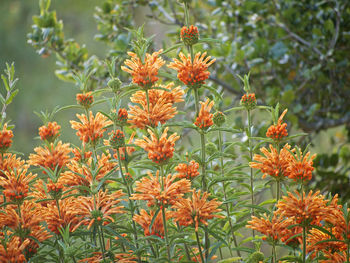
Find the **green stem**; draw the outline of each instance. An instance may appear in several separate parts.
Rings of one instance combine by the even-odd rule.
[[[250,157],[250,161],[254,160],[253,159],[253,153],[251,139],[251,129],[252,127],[251,114],[250,110],[247,110],[248,122],[248,144]],[[254,169],[250,168],[250,178],[251,196],[251,202],[253,206],[255,204],[254,195],[254,175],[253,170]],[[253,207],[252,210],[252,216],[255,216],[255,211]],[[255,230],[252,230],[253,237],[255,237]]]
[[[276,202],[278,202],[280,198],[280,181],[278,178],[276,181]]]
[[[99,238],[100,245],[101,247],[103,260],[105,261],[105,249],[103,245],[102,237],[100,233],[100,229],[101,228],[97,227],[97,230]]]
[[[273,252],[273,262],[276,263],[277,263],[277,256],[275,243],[274,241],[272,246],[273,246],[272,254]]]
[[[303,263],[307,262],[306,261],[306,227],[304,222],[303,225],[303,232],[302,236],[303,240]]]
[[[168,261],[171,262],[171,256],[169,242],[167,228],[167,224],[165,210],[164,204],[161,204],[162,213],[162,217],[164,230],[166,245],[167,249]],[[165,177],[164,179],[163,165],[161,165],[160,168],[160,176],[162,191],[164,191],[164,181]]]
[[[186,243],[184,242],[183,242],[185,249],[186,254],[188,261],[191,261],[191,259],[188,247]],[[180,233],[181,233],[183,232],[181,227],[177,221],[176,223],[177,227]]]
[[[197,243],[201,259],[201,260],[203,263],[206,262],[204,259],[200,243],[199,236],[197,231],[195,231]]]
[[[235,247],[237,248],[238,246],[237,240],[235,235],[234,232],[232,224],[230,212],[229,205],[226,201],[227,201],[227,196],[225,186],[225,184],[223,180],[222,185],[223,190],[225,205],[227,217],[230,227],[231,234],[234,242]],[[222,138],[222,134],[220,130],[218,131],[219,143],[220,159],[220,163],[221,177],[224,177],[224,164],[223,157]],[[241,257],[240,251],[238,249],[236,252],[239,257]],[[232,254],[231,247],[229,246],[230,253],[232,257]]]

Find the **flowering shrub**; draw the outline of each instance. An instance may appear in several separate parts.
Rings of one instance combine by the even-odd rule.
[[[292,143],[292,139],[306,134],[288,135],[287,123],[281,123],[288,109],[280,113],[279,103],[275,107],[260,105],[249,84],[249,74],[241,77],[245,93],[236,107],[221,109],[222,94],[207,82],[210,76],[210,66],[217,61],[201,51],[194,55],[196,45],[215,40],[199,38],[198,28],[190,25],[188,9],[191,1],[183,1],[186,26],[181,29],[182,42],[175,47],[183,50],[167,66],[177,72],[177,80],[172,71],[162,75],[163,66],[167,63],[165,58],[174,48],[147,53],[151,42],[143,37],[143,28],[132,31],[134,39],[132,49],[120,70],[130,74],[131,83],[120,81],[116,74],[116,59],[107,60],[103,67],[108,68],[108,81],[96,80],[98,67],[81,70],[78,60],[71,75],[81,89],[76,96],[77,104],[55,109],[53,114],[42,113],[43,126],[39,128],[40,144],[26,161],[10,149],[14,137],[11,124],[6,115],[6,109],[16,94],[13,65],[8,65],[2,78],[7,92],[2,101],[3,106],[0,125],[0,262],[222,262],[349,262],[350,232],[348,207],[339,203],[338,196],[324,195],[319,191],[305,190],[312,177],[314,155]],[[55,114],[69,108],[77,108],[79,121],[71,120],[70,124],[80,141],[80,146],[60,141],[61,127],[52,120]],[[45,40],[50,42],[49,48],[59,48],[60,27],[55,24],[55,15],[49,11],[49,1],[40,1],[43,20],[47,19],[53,23],[39,28],[55,28]],[[266,131],[266,137],[257,137],[253,116],[265,116],[266,111],[274,122]],[[247,126],[236,130],[226,116],[239,110],[246,116]],[[196,142],[192,145],[185,142],[187,131],[193,132]],[[187,112],[180,117],[179,110],[173,105],[182,103]],[[105,102],[109,110],[97,110],[98,104]],[[272,199],[268,199],[267,189],[272,189]],[[232,153],[232,147],[239,152],[240,157]],[[266,250],[262,245],[270,245],[273,250]],[[97,87],[90,85],[92,81],[99,81]],[[168,83],[169,74],[175,81]]]

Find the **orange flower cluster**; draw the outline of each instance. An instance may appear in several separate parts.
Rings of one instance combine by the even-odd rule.
[[[214,101],[209,102],[209,99],[208,99],[204,102],[200,102],[201,106],[201,108],[194,124],[201,129],[206,129],[213,125],[214,124],[213,119],[213,114],[210,113],[211,110],[214,104]]]
[[[69,162],[70,158],[70,154],[72,150],[69,143],[63,143],[60,140],[57,144],[51,143],[50,146],[37,147],[33,150],[37,153],[35,154],[30,154],[28,163],[35,166],[39,166],[53,170],[57,168],[61,169]]]
[[[124,71],[132,75],[132,81],[136,84],[144,88],[150,88],[158,79],[157,74],[158,76],[158,71],[166,62],[159,56],[164,50],[160,50],[151,54],[146,53],[146,55],[143,62],[134,52],[128,52],[128,55],[132,58],[125,61],[125,65],[128,67],[123,66],[120,68]]]
[[[126,109],[124,108],[120,108],[118,111],[118,121],[122,122],[123,123],[127,121],[128,119],[128,113]]]
[[[168,160],[168,159],[172,158],[174,150],[175,143],[180,137],[175,133],[171,135],[167,139],[168,126],[164,131],[160,138],[156,138],[158,137],[149,129],[148,130],[149,135],[150,133],[151,138],[152,139],[150,139],[145,136],[143,136],[144,140],[139,139],[135,140],[135,145],[139,146],[148,152],[148,158],[154,162],[157,163],[162,163]]]
[[[280,240],[286,237],[287,236],[292,236],[291,231],[288,227],[288,226],[292,225],[293,221],[291,218],[284,218],[280,216],[276,213],[274,213],[271,219],[265,214],[264,213],[264,217],[259,218],[255,216],[252,216],[252,220],[248,222],[247,228],[250,228],[255,230],[265,235],[264,239],[268,238],[272,241],[275,241]]]
[[[317,156],[313,154],[310,158],[310,151],[304,156],[300,149],[294,149],[292,151],[290,145],[286,144],[279,152],[270,144],[270,152],[264,147],[259,150],[265,155],[255,154],[253,158],[255,162],[250,162],[250,167],[260,170],[263,174],[263,179],[268,175],[269,175],[278,179],[283,179],[287,177],[294,180],[311,180],[312,176],[313,166],[313,159]],[[298,153],[294,153],[297,151],[298,150]]]
[[[94,144],[100,138],[102,138],[103,134],[106,130],[106,126],[114,124],[110,121],[106,119],[108,118],[99,112],[97,113],[95,117],[94,117],[92,112],[90,110],[89,115],[89,117],[83,114],[79,114],[75,115],[80,119],[81,123],[74,121],[70,121],[71,125],[73,129],[77,130],[76,134],[79,136],[80,140],[86,143],[90,142]]]
[[[174,84],[172,83],[165,86],[159,85],[163,90],[157,89],[152,89],[148,91],[149,101],[147,102],[146,92],[142,91],[138,91],[131,96],[130,101],[139,105],[130,106],[129,114],[129,118],[128,122],[133,126],[138,128],[143,129],[147,126],[151,126],[155,127],[159,123],[163,124],[167,121],[172,118],[177,114],[176,107],[173,106],[174,103],[182,102],[183,100],[184,91],[179,87],[173,88]]]
[[[21,158],[17,158],[16,154],[6,153],[4,154],[0,154],[0,178],[3,177],[4,177],[4,173],[7,171],[11,171],[15,169],[25,168],[25,161],[20,159]]]
[[[48,121],[47,126],[41,126],[39,129],[39,135],[42,141],[46,140],[50,142],[54,141],[58,136],[60,136],[59,132],[61,128],[62,127],[55,122],[49,122]]]
[[[23,254],[30,241],[29,239],[26,239],[22,242],[19,236],[13,236],[8,240],[4,240],[0,231],[0,238],[2,241],[0,244],[0,262],[3,263],[22,263],[26,262],[26,259],[24,254]]]
[[[76,99],[78,104],[86,108],[89,108],[93,102],[94,100],[93,95],[92,97],[92,92],[89,92],[85,93],[80,93],[76,95]]]
[[[201,190],[196,191],[192,190],[192,198],[183,199],[183,198],[180,199],[171,207],[176,210],[173,213],[174,221],[178,223],[183,226],[187,226],[191,225],[195,227],[195,231],[198,231],[199,224],[201,223],[205,225],[209,225],[208,224],[207,220],[214,218],[214,217],[219,218],[224,218],[223,216],[214,214],[222,210],[218,208],[222,203],[214,199],[209,201],[208,198],[211,194],[204,192],[201,197]]]
[[[288,110],[286,109],[285,109],[279,118],[277,124],[275,125],[271,125],[268,129],[266,135],[266,137],[269,137],[275,140],[280,140],[285,137],[289,135],[288,134],[286,127],[287,127],[287,123],[283,123],[282,125],[282,120]]]
[[[4,152],[11,146],[12,142],[13,133],[12,131],[7,129],[7,124],[5,124],[0,132],[0,152]]]
[[[180,33],[181,38],[185,45],[190,46],[198,42],[199,36],[198,28],[195,26],[192,25],[187,28],[186,26],[183,26]]]
[[[137,200],[143,200],[147,201],[147,206],[165,206],[172,205],[186,193],[190,191],[191,183],[188,179],[183,179],[176,181],[178,175],[169,175],[165,177],[159,177],[159,172],[158,170],[155,177],[150,173],[148,173],[148,177],[144,177],[139,181],[136,182],[136,187],[135,189],[136,193],[134,193],[130,199]]]
[[[147,236],[154,235],[159,237],[162,238],[164,237],[164,227],[162,219],[162,214],[158,213],[157,217],[155,219],[150,232],[150,225],[155,214],[156,213],[152,210],[151,209],[149,215],[146,210],[142,209],[141,208],[140,214],[134,215],[133,220],[137,223],[142,227],[144,231],[144,235]],[[166,218],[168,221],[171,217],[171,213],[170,211],[166,211]]]
[[[186,163],[181,163],[175,167],[175,170],[179,173],[176,175],[180,178],[192,179],[199,175],[199,170],[198,172],[199,166],[199,164],[193,160],[188,164]]]
[[[205,57],[207,53],[205,52],[202,54],[199,52],[196,54],[192,63],[191,55],[186,56],[181,52],[179,55],[181,62],[177,59],[173,59],[174,62],[171,63],[167,66],[170,68],[178,71],[178,76],[177,74],[178,79],[182,81],[186,85],[194,87],[198,87],[205,83],[205,80],[209,78],[210,74],[207,70],[210,65],[214,63],[216,59],[209,60],[212,58],[209,55],[206,59]]]

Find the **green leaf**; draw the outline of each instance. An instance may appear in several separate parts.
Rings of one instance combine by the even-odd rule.
[[[184,44],[183,43],[180,43],[176,44],[173,46],[165,50],[160,54],[163,55],[171,51],[180,47],[184,46]]]
[[[263,207],[257,206],[259,205],[246,204],[245,205],[241,205],[241,207],[253,208],[254,209],[259,210],[266,213],[268,216],[271,212],[271,211]]]
[[[17,89],[13,91],[10,96],[6,101],[5,103],[8,105],[12,102],[13,98],[16,96],[19,91],[18,89]]]
[[[155,221],[161,209],[159,208],[158,208],[153,217],[149,226],[149,232],[152,233],[152,228]]]
[[[223,99],[220,93],[213,87],[205,85],[201,86],[213,93],[214,96],[218,99],[222,101]]]
[[[234,107],[224,111],[226,113],[233,111],[242,110],[246,109],[242,106],[238,106],[240,107]]]

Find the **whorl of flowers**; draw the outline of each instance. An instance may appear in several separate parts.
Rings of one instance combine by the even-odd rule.
[[[40,127],[39,130],[39,135],[42,141],[46,140],[50,142],[51,142],[59,136],[60,136],[59,132],[61,128],[62,127],[55,122],[48,122],[46,126],[45,125]]]
[[[7,129],[7,124],[5,124],[0,132],[0,152],[4,152],[11,146],[12,142],[13,133],[12,131]]]
[[[206,129],[213,125],[214,124],[213,119],[213,114],[210,113],[211,110],[214,105],[214,101],[209,101],[209,99],[208,99],[204,102],[200,102],[201,106],[199,113],[194,124],[201,129]]]
[[[266,133],[266,137],[269,137],[275,140],[280,140],[285,137],[289,135],[288,134],[286,127],[287,127],[287,123],[283,123],[282,125],[283,116],[284,117],[288,110],[289,109],[285,109],[279,118],[276,125],[271,125],[268,129]]]
[[[185,45],[190,46],[197,43],[199,38],[199,32],[197,27],[192,25],[188,27],[184,26],[181,29],[180,36]]]
[[[92,93],[93,92],[88,92],[86,93],[80,93],[76,95],[76,99],[78,104],[86,108],[89,108],[93,102],[94,100]]]

